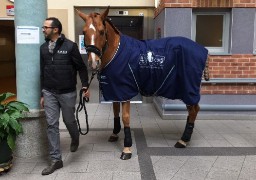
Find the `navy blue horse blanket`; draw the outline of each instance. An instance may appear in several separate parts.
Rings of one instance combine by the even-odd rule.
[[[188,105],[193,105],[198,103],[200,99],[200,89],[202,77],[206,62],[208,53],[207,49],[191,40],[183,37],[172,37],[155,40],[137,40],[125,35],[121,35],[119,47],[114,57],[108,65],[101,70],[99,79],[100,83],[100,88],[102,92],[104,99],[108,101],[127,101],[131,99],[139,93],[144,96],[161,96],[170,99],[179,99]]]

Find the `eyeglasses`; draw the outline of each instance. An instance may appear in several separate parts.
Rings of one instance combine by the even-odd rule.
[[[46,29],[50,28],[54,29],[52,28],[57,28],[55,27],[44,26],[40,27],[43,29],[41,30],[46,30]]]

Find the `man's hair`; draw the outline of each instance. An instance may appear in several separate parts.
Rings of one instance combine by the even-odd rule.
[[[62,25],[58,18],[52,17],[50,17],[45,20],[52,20],[51,26],[54,27],[58,28],[58,33],[61,34],[62,30]]]

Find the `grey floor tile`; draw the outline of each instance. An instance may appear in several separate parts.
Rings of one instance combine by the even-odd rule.
[[[111,172],[115,171],[132,172],[139,172],[140,170],[138,160],[137,158],[133,158],[128,161],[121,160],[121,159],[109,161],[90,161],[89,164],[88,168],[88,172],[95,172],[93,171],[100,172]]]
[[[163,135],[159,134],[159,135],[153,137],[151,136],[147,136],[146,138],[147,146],[150,147],[169,147],[169,146],[166,140]]]
[[[156,159],[156,157],[151,157],[152,161],[154,162],[153,165],[154,170],[156,177],[156,179],[171,179],[179,170],[184,164],[185,163],[187,159],[178,159],[171,157],[161,157],[159,160],[157,157],[157,161],[153,159]]]
[[[192,140],[186,145],[189,147],[211,147],[211,146],[208,141],[204,139],[199,139],[201,140]]]
[[[113,180],[141,180],[141,176],[140,172],[114,172],[113,175]]]
[[[252,180],[256,179],[256,174],[255,165],[253,165],[254,167],[255,168],[243,168],[242,169],[239,175],[238,180]]]
[[[88,161],[84,162],[75,162],[71,160],[72,161],[64,161],[64,167],[58,170],[58,173],[83,173],[87,172],[88,165],[89,163]]]
[[[207,140],[207,141],[211,146],[212,147],[233,147],[232,143],[231,145],[227,140]]]
[[[37,163],[35,162],[15,162],[15,164],[14,162],[10,172],[8,174],[12,175],[13,174],[24,174],[31,173],[35,167]]]
[[[55,179],[57,175],[58,174],[53,174],[46,176],[42,176],[40,172],[40,174],[14,174],[10,175],[9,173],[11,172],[7,173],[9,174],[3,175],[0,176],[1,180],[55,180]]]
[[[206,178],[206,179],[215,180],[231,180],[238,179],[240,171],[237,171],[229,170],[221,168],[217,168],[213,167],[208,174]]]
[[[243,165],[245,158],[245,156],[219,156],[213,165],[214,168],[218,168],[223,169],[235,171],[240,171]]]
[[[74,162],[84,162],[91,161],[89,162],[94,161],[101,161],[114,160],[115,158],[114,159],[115,155],[115,152],[96,152],[92,151],[94,152],[85,152],[81,154],[80,153],[78,154],[71,153],[69,154],[68,155],[65,161]]]
[[[235,147],[254,147],[254,145],[248,142],[248,141],[238,134],[233,133],[231,134],[225,134],[227,133],[221,135],[231,144]]]
[[[225,140],[225,139],[221,134],[215,133],[202,133],[200,132],[201,135],[207,140]]]
[[[180,170],[175,174],[173,178],[179,179],[180,177],[180,179],[193,180],[204,180],[206,177],[208,172],[202,169],[197,169],[189,170],[187,169],[185,170],[182,169]]]
[[[56,178],[55,180],[71,180],[69,179],[78,180],[112,180],[113,176],[112,173],[106,172],[97,172],[95,173],[59,173]]]

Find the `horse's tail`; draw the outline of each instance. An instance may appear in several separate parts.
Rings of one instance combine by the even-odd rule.
[[[207,57],[205,68],[203,74],[205,81],[209,81],[210,80],[209,69],[209,54]]]

